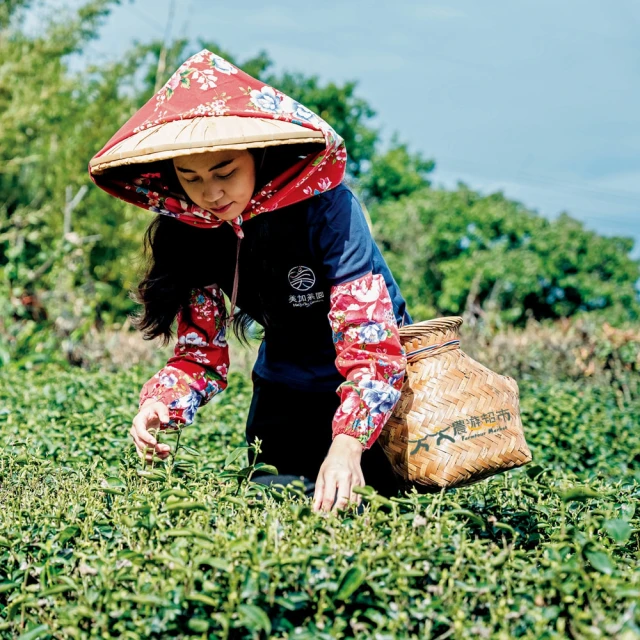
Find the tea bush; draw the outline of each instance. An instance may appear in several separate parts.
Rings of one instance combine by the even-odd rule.
[[[640,407],[636,398],[623,407],[613,389],[577,381],[525,380],[521,382],[523,420],[534,457],[532,464],[469,487],[438,494],[411,493],[389,500],[363,489],[363,513],[314,514],[301,490],[294,488],[281,494],[251,482],[250,452],[245,449],[243,427],[251,391],[247,377],[233,373],[229,389],[201,411],[196,423],[181,434],[176,458],[143,469],[127,434],[139,387],[149,374],[148,366],[112,373],[71,370],[52,365],[30,371],[0,369],[0,638],[55,638],[421,638],[640,638],[639,514],[636,508],[640,494]],[[162,435],[175,446],[177,435]]]

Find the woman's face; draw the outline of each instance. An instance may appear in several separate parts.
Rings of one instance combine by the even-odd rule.
[[[180,183],[187,196],[198,206],[212,213],[221,220],[230,221],[241,215],[247,206],[254,192],[255,186],[255,166],[253,157],[248,150],[221,150],[190,155],[172,159]]]

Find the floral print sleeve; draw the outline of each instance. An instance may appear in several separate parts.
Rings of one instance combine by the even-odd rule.
[[[388,290],[382,275],[369,273],[359,278],[331,287],[329,319],[331,323],[337,355],[336,366],[347,380],[336,390],[341,398],[341,403],[333,418],[333,437],[341,433],[353,436],[362,443],[365,450],[370,448],[374,443],[400,397],[400,392],[406,368],[406,358],[400,342],[397,324]]]
[[[140,396],[140,407],[148,399],[153,398],[167,405],[169,409],[170,421],[164,428],[176,428],[180,425],[186,426],[192,423],[197,409],[226,387],[229,362],[228,347],[226,340],[226,310],[223,297],[219,287],[213,286],[192,290],[188,313],[181,311],[178,316],[177,343],[174,352],[174,356],[169,359],[166,366],[157,373],[143,386]]]

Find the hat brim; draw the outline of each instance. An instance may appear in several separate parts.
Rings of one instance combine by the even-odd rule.
[[[89,166],[92,175],[99,175],[107,170],[121,166],[146,163],[194,154],[220,150],[256,148],[281,145],[311,143],[324,144],[324,137],[322,132],[303,127],[286,121],[249,117],[231,116],[208,116],[169,122],[140,131],[116,144],[105,153],[91,159]]]

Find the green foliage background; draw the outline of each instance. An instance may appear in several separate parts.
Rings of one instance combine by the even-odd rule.
[[[2,5],[0,21],[0,361],[42,359],[60,347],[61,340],[77,344],[91,327],[121,326],[135,307],[129,295],[139,276],[142,236],[151,216],[113,199],[92,185],[87,174],[88,160],[135,110],[144,103],[186,57],[206,45],[266,82],[277,86],[326,118],[346,140],[349,153],[349,180],[368,207],[375,233],[417,320],[475,310],[481,318],[488,310],[499,324],[523,325],[529,317],[543,321],[593,312],[615,323],[637,320],[639,263],[630,258],[631,239],[600,237],[566,214],[551,222],[499,193],[483,196],[462,185],[451,191],[432,188],[428,176],[436,165],[396,138],[383,150],[378,131],[371,126],[374,108],[357,95],[357,82],[327,83],[298,71],[275,74],[267,51],[241,61],[212,42],[179,41],[136,45],[121,54],[115,62],[71,73],[66,62],[98,34],[100,22],[117,0],[91,0],[74,13],[60,16],[39,36],[27,35],[21,24],[29,2],[13,0]],[[82,190],[79,201],[69,217],[70,227],[64,228],[65,207]]]
[[[128,431],[137,391],[153,370],[146,366],[110,373],[47,365],[36,378],[13,365],[0,372],[0,579],[0,638],[305,638],[465,638],[469,637],[547,639],[604,637],[631,640],[640,637],[640,591],[639,552],[640,445],[637,342],[608,350],[600,339],[595,378],[574,375],[571,354],[559,360],[557,351],[534,340],[502,368],[520,381],[522,419],[534,459],[531,464],[471,486],[433,495],[413,491],[389,500],[364,488],[364,513],[314,514],[302,492],[294,487],[282,494],[250,481],[254,470],[244,444],[243,427],[252,388],[244,374],[231,374],[229,389],[200,411],[196,424],[182,433],[175,458],[144,469],[129,442]],[[484,362],[503,357],[499,349],[481,354]],[[161,436],[176,451],[176,434]],[[532,373],[532,361],[542,364]]]

